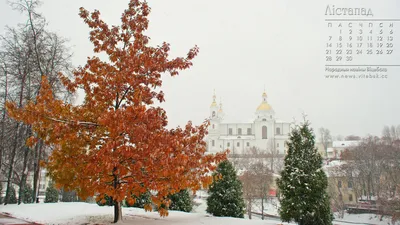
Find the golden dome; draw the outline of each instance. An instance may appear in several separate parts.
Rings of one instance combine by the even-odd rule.
[[[216,98],[215,90],[214,89],[213,101],[210,107],[217,107]]]
[[[267,102],[263,102],[258,106],[257,111],[262,110],[271,110],[272,108]]]
[[[267,95],[265,91],[264,91],[262,95],[262,97],[267,97]]]

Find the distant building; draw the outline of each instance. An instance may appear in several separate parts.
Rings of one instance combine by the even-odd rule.
[[[49,185],[50,181],[50,179],[47,175],[47,170],[45,169],[41,169],[39,175],[38,183],[37,196],[38,199],[40,203],[44,202],[46,190]],[[34,184],[33,177],[33,173],[30,173],[28,176],[27,180],[27,184],[30,184],[32,188]]]
[[[315,146],[317,149],[318,153],[320,153],[320,154],[324,159],[326,156],[326,150],[324,144],[320,142],[316,142],[315,145]],[[328,150],[331,146],[332,148],[332,142],[328,142],[327,144],[327,148]]]
[[[346,163],[342,161],[335,160],[324,166],[324,169],[327,175],[328,179],[328,190],[332,201],[336,202],[336,208],[338,203],[341,203],[347,205],[356,204],[358,198],[357,193],[354,188],[354,183],[357,178],[357,174],[353,173],[352,175],[348,174],[342,169],[339,167]]]
[[[46,189],[49,185],[50,179],[47,175],[47,173],[46,169],[42,169],[39,174],[38,184],[37,195],[39,202],[44,202]],[[29,172],[27,176],[27,184],[33,189],[34,182],[33,181],[33,172]],[[5,197],[6,193],[7,186],[7,182],[3,181],[1,184],[3,188],[0,194],[0,197]],[[15,184],[12,184],[16,192],[16,196],[18,199],[19,195],[19,186]]]
[[[224,123],[223,119],[224,115],[221,103],[219,107],[217,106],[215,93],[210,108],[210,125],[208,130],[207,143],[207,152],[214,153],[229,149],[231,154],[243,154],[245,150],[252,147],[256,147],[263,150],[274,149],[279,154],[285,154],[286,150],[285,142],[288,140],[291,129],[291,123],[282,121],[276,119],[274,109],[267,103],[267,95],[264,91],[262,95],[262,100],[255,112],[255,117],[253,121],[248,123]]]
[[[336,158],[334,159],[340,158],[343,151],[347,150],[351,150],[356,147],[360,145],[361,141],[335,141],[332,143],[332,147],[328,148],[327,150],[328,154],[328,158]]]

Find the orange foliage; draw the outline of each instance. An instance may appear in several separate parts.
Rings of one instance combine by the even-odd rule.
[[[29,147],[32,147],[33,146],[37,143],[38,139],[33,136],[29,137],[26,141],[26,145]]]
[[[167,121],[166,113],[162,108],[152,106],[155,100],[164,102],[164,92],[158,91],[162,84],[161,75],[167,73],[173,76],[178,75],[178,71],[192,67],[192,60],[198,53],[198,47],[191,48],[186,56],[168,60],[169,44],[165,43],[156,47],[148,47],[149,38],[142,33],[148,28],[148,16],[150,9],[146,3],[135,0],[131,0],[128,9],[122,14],[120,26],[109,27],[100,17],[100,12],[96,11],[90,13],[81,7],[79,15],[91,29],[90,40],[94,45],[94,53],[102,52],[108,54],[108,60],[104,61],[95,56],[88,59],[86,65],[75,70],[73,80],[60,73],[60,78],[69,91],[75,92],[79,87],[86,92],[83,105],[76,106],[54,98],[47,77],[43,76],[41,89],[35,103],[30,101],[24,108],[18,108],[15,103],[7,102],[7,108],[10,116],[31,125],[36,133],[47,144],[51,144],[55,147],[47,165],[50,176],[60,185],[67,189],[76,189],[82,198],[104,193],[119,202],[126,198],[132,203],[131,194],[138,196],[150,189],[158,194],[151,199],[159,206],[165,202],[166,196],[187,188],[196,190],[212,181],[209,173],[215,169],[217,163],[225,159],[227,154],[205,155],[206,145],[204,141],[208,121],[194,127],[190,121],[184,128],[166,129]],[[164,216],[169,214],[164,208],[159,214]],[[145,206],[146,210],[150,210],[150,206]]]

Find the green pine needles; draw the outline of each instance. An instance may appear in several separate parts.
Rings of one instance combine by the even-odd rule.
[[[169,196],[169,198],[171,201],[171,203],[169,207],[170,210],[174,210],[186,212],[191,212],[193,207],[193,201],[188,190],[186,189],[182,190],[181,191]]]
[[[54,203],[58,202],[59,197],[59,193],[57,189],[54,186],[53,182],[50,182],[48,187],[46,189],[45,198],[44,202],[47,203]]]
[[[322,158],[315,146],[315,137],[312,130],[309,126],[309,122],[307,121],[301,125],[292,130],[288,144],[288,152],[285,158],[285,167],[281,174],[281,178],[277,180],[278,187],[280,191],[280,201],[281,207],[279,212],[282,221],[287,222],[294,221],[301,225],[331,225],[333,218],[330,207],[329,197],[327,193],[327,188],[328,184],[327,177],[322,168]]]
[[[221,178],[214,180],[209,189],[209,196],[207,199],[207,212],[215,216],[224,217],[232,217],[243,218],[245,210],[245,204],[243,198],[242,183],[238,178],[234,166],[230,162],[226,160],[219,164],[214,176],[221,176]]]

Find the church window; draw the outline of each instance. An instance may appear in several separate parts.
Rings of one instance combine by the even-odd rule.
[[[212,140],[212,145],[214,148],[215,144],[215,140]]]
[[[263,120],[262,118],[262,121],[266,121],[265,117]]]
[[[237,142],[237,147],[240,147],[240,142]]]
[[[277,129],[276,127],[276,134],[278,135],[282,134],[281,133],[279,126]]]
[[[267,126],[263,126],[262,129],[262,139],[267,139]]]
[[[238,135],[242,135],[242,129],[240,128],[238,128]]]
[[[251,146],[250,145],[249,141],[248,143],[247,141],[247,147]]]
[[[272,119],[272,115],[270,115],[271,120]]]
[[[247,128],[247,135],[251,135],[252,131],[252,129],[251,128]]]
[[[228,147],[230,147],[230,143],[228,141],[227,146]]]
[[[277,147],[279,147],[279,143],[277,143]]]
[[[215,117],[215,111],[212,112],[212,117]]]
[[[215,125],[213,123],[212,128],[213,129],[215,129]]]
[[[232,135],[232,128],[229,128],[229,135]]]
[[[351,194],[349,194],[349,201],[352,202],[353,200],[353,195]]]

